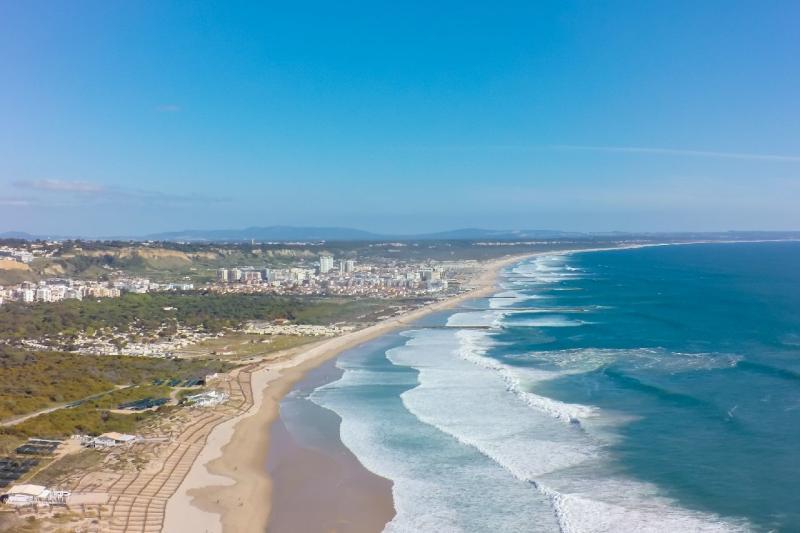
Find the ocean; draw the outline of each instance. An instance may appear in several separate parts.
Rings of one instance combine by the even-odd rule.
[[[308,400],[341,416],[340,439],[367,469],[393,481],[396,516],[387,526],[388,532],[524,532],[567,532],[800,531],[800,243],[740,243],[661,246],[621,250],[541,255],[503,270],[495,297],[473,300],[461,308],[427,317],[412,329],[386,336],[345,353],[335,362],[342,376],[307,393]]]

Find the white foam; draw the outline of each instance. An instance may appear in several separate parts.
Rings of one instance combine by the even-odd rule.
[[[570,408],[565,404],[552,410],[534,410],[509,395],[509,383],[484,360],[486,366],[474,363],[480,355],[467,355],[467,351],[478,350],[479,339],[487,340],[485,331],[416,331],[406,345],[387,352],[387,357],[396,364],[412,367],[419,371],[419,386],[402,394],[403,404],[419,419],[455,437],[464,444],[476,445],[477,441],[470,435],[480,435],[481,451],[492,450],[487,455],[496,460],[502,455],[514,464],[514,468],[525,473],[520,479],[541,474],[580,463],[593,455],[590,443],[579,429],[564,431],[564,417],[569,417]],[[471,341],[470,347],[462,347],[458,337],[468,337]]]
[[[703,533],[718,533],[749,530],[747,524],[735,521],[726,521],[715,515],[697,512],[678,507],[658,494],[651,485],[629,481],[622,481],[610,480],[599,480],[592,485],[593,494],[587,495],[579,493],[565,494],[540,483],[537,487],[551,499],[559,524],[560,530],[564,533],[597,533],[615,532],[648,533],[692,532]],[[610,503],[602,498],[614,499],[623,503]]]
[[[602,444],[574,424],[565,422],[604,415],[596,409],[552,400],[542,402],[540,397],[525,390],[520,377],[529,371],[510,367],[488,357],[485,350],[491,345],[490,332],[475,330],[455,332],[440,330],[414,332],[407,345],[388,351],[387,356],[396,364],[410,366],[419,371],[419,386],[402,394],[403,405],[421,420],[486,455],[518,479],[532,484],[550,503],[562,532],[660,532],[683,531],[720,532],[746,529],[743,524],[723,520],[717,516],[684,509],[660,494],[655,486],[620,477],[610,471]],[[531,371],[527,379],[548,379],[558,373]]]
[[[589,418],[598,412],[594,408],[587,406],[562,402],[528,392],[522,381],[527,381],[528,386],[534,382],[558,378],[559,373],[519,368],[515,369],[497,360],[484,355],[486,347],[486,336],[478,331],[461,330],[456,335],[460,342],[459,355],[466,360],[487,368],[497,371],[505,383],[507,390],[511,391],[527,405],[552,417],[563,422],[573,424]]]
[[[513,359],[535,361],[552,365],[555,369],[573,372],[588,372],[617,362],[631,368],[670,373],[731,367],[741,360],[741,356],[729,354],[693,353],[673,352],[658,348],[618,349],[582,348],[576,349],[537,351],[507,356]]]
[[[420,421],[409,413],[396,396],[371,392],[377,389],[363,378],[373,374],[405,374],[413,377],[415,373],[407,371],[400,372],[392,367],[380,371],[347,357],[338,359],[337,365],[345,371],[340,379],[317,389],[310,397],[313,401],[338,413],[341,417],[341,439],[367,469],[394,481],[393,492],[396,515],[385,530],[394,533],[428,532],[519,531],[555,531],[558,527],[547,498],[527,484],[514,479],[506,471],[474,449],[462,445]],[[448,353],[436,346],[436,338],[453,340],[453,332],[445,329],[421,334],[431,342],[422,343],[414,332],[409,339],[410,345],[427,351],[429,357],[436,358]],[[381,382],[396,380],[378,377]]]
[[[548,328],[576,327],[592,323],[587,321],[572,318],[562,315],[547,314],[553,310],[518,310],[503,308],[496,308],[487,310],[463,312],[455,313],[449,317],[446,323],[447,327],[464,328],[476,328],[485,327],[498,329],[504,326],[515,327]],[[527,317],[521,317],[519,315],[538,314],[545,312],[545,316]]]
[[[578,327],[589,323],[590,322],[571,318],[561,315],[550,315],[546,316],[531,318],[520,318],[512,316],[506,321],[502,321],[506,316],[500,317],[500,325],[506,325],[516,327],[550,328],[559,327]]]
[[[565,264],[566,256],[562,254],[555,253],[542,256],[538,256],[531,261],[524,262],[517,265],[510,269],[510,273],[522,277],[529,278],[528,283],[543,284],[557,283],[563,281],[574,279],[578,279],[582,277],[580,270]]]
[[[406,373],[392,372],[380,372],[362,368],[355,368],[349,367],[346,372],[346,376],[339,382],[348,386],[371,386],[375,387],[396,386],[414,386],[418,383],[413,376]]]
[[[509,311],[503,310],[484,310],[482,311],[459,312],[454,314],[449,317],[446,323],[447,327],[500,327],[503,318],[509,314]]]
[[[493,297],[489,298],[489,307],[493,309],[511,308],[522,303],[545,298],[544,296],[535,294],[529,294],[516,290],[508,290],[494,295]]]

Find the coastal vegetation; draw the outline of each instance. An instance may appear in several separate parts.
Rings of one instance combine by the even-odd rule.
[[[216,333],[228,328],[238,327],[248,320],[271,320],[282,319],[309,324],[324,324],[354,319],[387,306],[386,302],[371,300],[284,297],[262,294],[228,294],[222,295],[200,292],[170,293],[124,294],[121,298],[109,299],[66,300],[45,305],[29,305],[13,302],[0,306],[0,340],[10,341],[58,336],[60,346],[82,334],[91,337],[102,332],[132,332],[137,336],[155,335],[164,338],[176,334],[179,326],[208,333]]]
[[[74,434],[83,434],[98,435],[106,432],[135,433],[138,425],[156,414],[156,411],[140,411],[128,413],[121,413],[98,409],[90,405],[81,405],[77,407],[57,410],[31,418],[14,426],[3,428],[2,433],[8,435],[26,438],[31,437],[64,438]],[[163,406],[161,410],[170,408]]]
[[[335,321],[371,321],[397,303],[371,299],[287,297],[258,294],[218,294],[198,292],[126,294],[116,299],[65,300],[44,305],[27,305],[13,302],[0,306],[0,421],[7,422],[0,432],[0,440],[12,444],[28,436],[64,437],[74,433],[131,432],[143,421],[149,419],[156,411],[124,412],[117,410],[119,404],[146,398],[171,398],[172,389],[165,385],[232,369],[237,359],[275,352],[314,340],[301,335],[263,335],[245,334],[238,330],[249,320],[264,321],[285,320],[293,323],[327,325]],[[189,344],[183,357],[140,357],[76,353],[69,347],[80,338],[110,339],[121,346],[128,342],[146,342],[192,335],[192,331],[202,332],[203,342]],[[170,406],[162,406],[158,411],[170,410]],[[35,417],[18,419],[39,412]]]
[[[148,384],[157,379],[187,379],[226,370],[232,367],[229,363],[211,359],[195,359],[189,360],[116,356],[112,357],[85,355],[71,353],[26,351],[12,348],[0,344],[0,421],[60,404],[72,402],[124,386]],[[99,398],[85,404],[91,408],[109,407],[132,398],[121,398],[121,392],[115,392],[107,398]]]
[[[212,337],[187,347],[176,350],[176,355],[182,358],[207,357],[214,356],[223,358],[227,360],[235,360],[258,356],[262,356],[292,348],[318,340],[319,337],[298,335],[266,335],[247,333],[233,332],[221,337]]]

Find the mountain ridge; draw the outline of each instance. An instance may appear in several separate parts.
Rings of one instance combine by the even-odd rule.
[[[276,225],[272,226],[252,226],[240,229],[190,229],[146,234],[142,236],[115,236],[91,237],[76,235],[69,236],[52,234],[46,235],[37,235],[19,231],[0,232],[0,239],[39,240],[52,240],[145,241],[198,242],[245,242],[253,240],[260,242],[274,242],[401,241],[446,241],[469,240],[518,241],[525,240],[612,237],[618,238],[666,236],[702,239],[706,238],[755,239],[800,239],[800,231],[727,231],[705,232],[632,232],[619,231],[601,232],[575,232],[547,229],[508,230],[502,229],[465,228],[416,234],[383,234],[360,229],[335,226],[300,226]]]

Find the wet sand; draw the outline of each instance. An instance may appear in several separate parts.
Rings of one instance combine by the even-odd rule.
[[[319,532],[363,533],[381,531],[395,513],[391,497],[392,482],[367,470],[340,440],[340,416],[307,400],[305,396],[319,386],[337,379],[342,373],[331,360],[310,372],[281,403],[281,416],[271,427],[272,441],[268,453],[267,470],[273,481],[273,510],[269,518],[267,531],[271,533],[293,533],[298,531]]]

